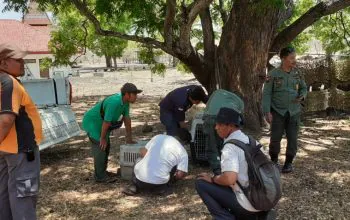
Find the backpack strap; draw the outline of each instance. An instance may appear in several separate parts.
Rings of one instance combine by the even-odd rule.
[[[244,151],[246,157],[248,156],[250,159],[251,152],[257,147],[255,139],[250,136],[248,136],[249,140],[249,144],[245,144],[245,143],[236,139],[231,139],[224,143],[224,145],[228,144],[232,144],[238,147]]]
[[[249,179],[253,178],[253,177],[256,172],[254,169],[253,165],[252,167],[253,161],[251,154],[252,152],[256,150],[260,150],[261,145],[256,145],[256,140],[250,136],[248,136],[249,140],[249,144],[245,144],[245,143],[236,139],[231,139],[224,143],[224,145],[228,144],[232,144],[238,147],[244,151],[244,154],[247,162],[248,168],[248,173]],[[243,187],[239,182],[237,179],[237,183],[244,193],[247,195],[247,187]]]
[[[104,113],[103,104],[106,99],[106,98],[102,100],[100,110],[100,115],[102,119],[103,121],[104,119]]]
[[[227,144],[232,144],[238,147],[243,150],[246,158],[250,157],[250,155],[249,150],[247,146],[248,144],[245,144],[245,143],[239,140],[235,139],[232,139],[228,140],[228,141],[224,143],[224,147]],[[239,186],[244,193],[245,195],[247,192],[247,188],[242,186],[240,182],[239,182],[237,178],[237,181],[236,181]],[[249,170],[249,165],[248,168]],[[250,144],[249,142],[249,146]]]

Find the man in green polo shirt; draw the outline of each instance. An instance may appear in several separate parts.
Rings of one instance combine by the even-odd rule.
[[[307,86],[301,74],[295,69],[296,63],[296,54],[294,48],[290,47],[281,49],[280,56],[282,62],[281,67],[275,69],[269,72],[267,79],[264,85],[263,96],[263,109],[267,122],[271,124],[271,136],[269,153],[272,161],[278,164],[278,156],[280,152],[280,143],[284,132],[286,132],[287,142],[286,158],[285,163],[282,169],[282,173],[288,173],[293,171],[292,163],[297,151],[297,140],[300,121],[301,101],[305,99],[307,92]]]
[[[95,180],[98,182],[112,182],[116,180],[116,176],[109,172],[107,172],[107,166],[110,147],[110,132],[113,130],[121,127],[123,123],[125,124],[126,136],[126,143],[133,143],[131,131],[131,121],[129,113],[129,104],[135,102],[137,98],[137,94],[143,91],[138,89],[133,83],[125,83],[121,89],[121,93],[114,94],[104,99],[103,101],[98,103],[85,113],[82,124],[83,130],[86,131],[92,146],[92,154],[94,158]]]

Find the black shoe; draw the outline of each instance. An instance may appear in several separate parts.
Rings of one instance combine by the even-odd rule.
[[[277,214],[276,210],[272,209],[273,210],[268,211],[266,215],[265,220],[275,220],[277,218]]]
[[[271,159],[271,160],[276,166],[280,171],[280,165],[278,161],[278,159]]]
[[[136,186],[133,185],[127,188],[125,188],[122,190],[122,194],[123,192],[124,194],[129,196],[133,196],[137,194],[138,194],[138,190],[137,190]]]
[[[114,176],[110,176],[106,175],[107,176],[103,179],[96,179],[94,180],[98,183],[113,183],[117,181],[118,179],[118,178]]]
[[[278,161],[272,161],[279,169],[280,165]]]
[[[152,194],[160,196],[165,196],[165,197],[174,193],[173,188],[170,186],[166,186],[168,187],[162,187],[162,189],[157,189],[153,191],[151,191]]]
[[[293,168],[292,163],[287,163],[283,166],[282,171],[282,173],[289,173],[293,172]]]

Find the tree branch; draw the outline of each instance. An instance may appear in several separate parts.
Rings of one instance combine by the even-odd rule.
[[[293,0],[287,0],[289,1],[285,1],[285,4],[284,2],[286,9],[287,10],[281,10],[279,16],[278,16],[279,18],[277,26],[278,28],[281,27],[282,24],[287,20],[292,17],[293,14],[294,2]]]
[[[104,30],[101,26],[100,22],[99,21],[93,13],[88,9],[87,5],[83,2],[79,0],[71,0],[71,1],[83,16],[85,16],[94,26],[96,33],[103,36],[112,36],[127,40],[129,40],[149,45],[150,46],[155,48],[159,48],[172,55],[174,54],[172,50],[170,48],[166,48],[164,44],[165,43],[163,43],[152,38],[145,37],[141,37],[136,35],[130,35],[123,33],[118,32],[116,31]]]
[[[188,22],[188,24],[193,24],[194,21],[200,12],[201,11],[209,6],[213,1],[214,0],[196,0],[196,1],[192,3],[189,7]]]
[[[200,12],[200,16],[203,34],[204,50],[204,56],[206,60],[214,58],[215,54],[215,40],[213,26],[212,19],[210,13],[209,7]]]
[[[350,0],[331,0],[327,2],[320,2],[315,6],[310,9],[303,15],[293,23],[278,34],[274,40],[270,49],[271,52],[277,52],[283,47],[289,44],[296,37],[307,28],[313,24],[322,17],[328,15],[332,14],[349,6],[350,6]],[[270,53],[269,58],[270,58],[274,55]]]
[[[349,42],[348,37],[350,37],[350,35],[347,29],[346,28],[345,22],[344,21],[343,14],[342,12],[338,13],[340,14],[340,19],[343,30],[343,36],[346,43],[349,48],[350,48],[350,40]]]
[[[167,0],[167,4],[166,15],[164,23],[164,35],[165,43],[168,48],[171,48],[172,46],[173,34],[173,24],[175,19],[176,13],[176,0]]]
[[[199,13],[210,5],[213,1],[214,0],[197,0],[191,4],[186,8],[183,7],[182,19],[182,24],[180,30],[179,48],[181,51],[185,56],[189,56],[191,53],[192,48],[190,40],[190,35],[192,26]]]
[[[228,15],[226,11],[224,9],[224,4],[223,0],[219,0],[219,12],[220,12],[223,23],[224,25],[228,19]]]

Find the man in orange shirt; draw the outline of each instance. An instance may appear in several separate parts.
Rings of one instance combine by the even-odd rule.
[[[18,48],[8,44],[0,44],[0,219],[13,220],[36,220],[36,205],[39,188],[40,168],[40,158],[38,145],[42,138],[42,129],[40,116],[35,105],[17,78],[24,74],[24,63],[23,58],[26,54]]]

